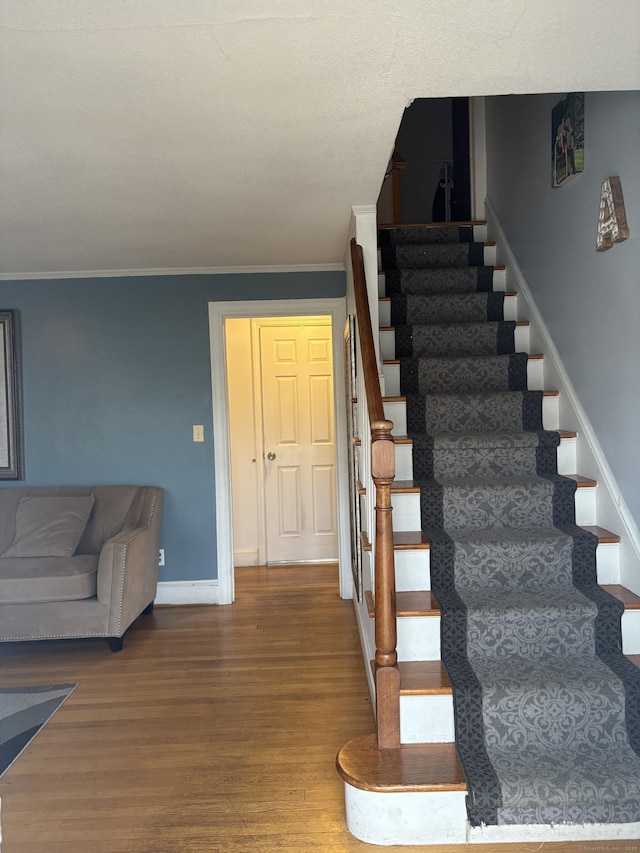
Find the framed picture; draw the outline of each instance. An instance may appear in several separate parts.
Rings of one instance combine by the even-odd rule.
[[[584,170],[584,93],[570,93],[552,109],[551,136],[552,158],[552,187],[558,187],[563,186]]]
[[[24,473],[23,450],[21,378],[19,343],[19,317],[17,311],[6,310],[0,313],[0,479],[23,479]]]

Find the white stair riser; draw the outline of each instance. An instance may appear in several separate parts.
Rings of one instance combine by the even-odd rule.
[[[396,358],[395,345],[395,330],[391,328],[389,329],[380,329],[379,336],[380,356],[381,360],[392,360]],[[530,330],[528,325],[526,326],[516,326],[514,330],[514,340],[515,352],[530,352],[530,342],[529,344]]]
[[[449,743],[455,740],[453,700],[450,694],[448,695],[406,695],[400,697],[400,735],[401,743]]]
[[[485,266],[495,266],[496,262],[496,245],[484,245],[483,261]],[[378,269],[380,269],[382,265],[382,254],[381,249],[378,249]],[[485,242],[485,240],[476,240],[476,242]]]
[[[402,661],[440,660],[440,616],[426,616],[404,617],[400,616],[396,618],[397,634],[397,649],[398,659]]]
[[[384,379],[384,396],[397,396],[401,395],[400,380],[400,363],[385,363],[381,366]],[[539,358],[537,359],[529,359],[527,365],[527,386],[529,390],[544,390],[544,359]]]
[[[399,661],[440,660],[440,618],[437,614],[432,616],[397,616],[397,648]],[[640,654],[640,610],[626,610],[622,618],[622,629],[623,651],[625,655]]]
[[[640,835],[640,823],[612,824],[573,824],[493,826],[470,827],[466,819],[465,792],[430,792],[384,793],[359,789],[345,783],[346,828],[359,840],[376,845],[439,845],[467,845],[471,848],[477,844],[485,845],[485,849],[499,849],[503,843],[537,844],[585,841],[584,850],[635,850],[638,845],[626,843],[628,839],[638,839]],[[593,841],[603,841],[601,846]]]
[[[576,455],[577,443],[577,438],[562,438],[560,444],[557,449],[557,455],[558,473],[565,475],[575,474],[577,467],[577,459]],[[398,480],[413,480],[412,446],[409,444],[395,444],[395,478]]]
[[[517,303],[517,295],[507,295],[504,299],[504,320],[518,320]],[[387,300],[381,300],[379,303],[379,326],[384,327],[391,326],[391,303]]]
[[[420,507],[420,495],[416,493],[392,493],[393,527],[397,532],[421,530]],[[576,523],[581,526],[596,525],[596,487],[583,487],[576,490],[575,502],[576,510]]]
[[[393,422],[392,434],[396,436],[404,436],[407,434],[406,413],[406,404],[404,400],[385,400],[383,402],[385,417]],[[543,428],[546,430],[559,430],[559,396],[544,396],[542,403],[542,416]]]
[[[415,549],[413,550],[398,550],[394,552],[396,587],[397,592],[423,591],[431,589],[430,578],[430,549]],[[597,578],[599,584],[620,584],[620,543],[601,543],[596,548]]]
[[[492,282],[494,291],[499,292],[506,292],[506,269],[494,269]],[[386,296],[385,276],[384,272],[380,272],[378,276],[378,295],[381,297]]]
[[[465,792],[431,792],[383,793],[363,790],[345,783],[345,810],[347,827],[350,833],[360,840],[371,844],[387,846],[391,845],[466,844],[467,830]]]

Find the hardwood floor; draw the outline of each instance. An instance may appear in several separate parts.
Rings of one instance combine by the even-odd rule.
[[[0,683],[4,686],[78,682],[77,689],[1,780],[3,853],[281,853],[422,850],[438,853],[461,851],[463,847],[379,848],[356,841],[345,829],[342,783],[335,769],[335,755],[348,739],[374,730],[352,604],[339,599],[336,566],[301,566],[236,570],[237,600],[233,606],[157,608],[151,616],[140,618],[127,635],[122,653],[111,654],[105,641],[66,641],[1,645]],[[585,844],[508,845],[500,850],[523,853],[606,849]],[[473,848],[486,853],[490,847]]]

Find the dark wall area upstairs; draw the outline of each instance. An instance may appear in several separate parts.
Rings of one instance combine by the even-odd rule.
[[[216,579],[214,468],[211,378],[207,303],[212,301],[338,297],[345,295],[344,272],[307,272],[4,281],[0,285],[0,308],[20,311],[25,451],[25,483],[29,485],[67,485],[135,483],[157,485],[165,489],[162,543],[167,565],[161,569],[160,581]],[[205,424],[205,443],[192,442],[192,424]]]

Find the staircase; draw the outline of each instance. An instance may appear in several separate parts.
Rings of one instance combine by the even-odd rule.
[[[597,581],[610,595],[582,584],[601,610],[611,610],[612,617],[596,617],[596,634],[616,623],[616,610],[622,611],[622,651],[640,667],[640,598],[620,585],[620,539],[597,524],[597,482],[576,473],[578,434],[560,428],[560,394],[545,388],[544,355],[530,352],[530,330],[515,292],[508,292],[506,270],[496,265],[496,246],[486,242],[486,225],[474,222],[459,227],[408,226],[380,231],[379,335],[384,381],[384,414],[393,424],[397,473],[391,489],[395,567],[398,668],[400,675],[400,748],[379,750],[375,736],[362,736],[347,744],[338,755],[338,769],[345,782],[347,825],[356,838],[376,844],[453,844],[638,838],[640,827],[633,800],[640,781],[631,749],[627,812],[611,798],[591,814],[571,803],[559,809],[539,809],[530,821],[533,805],[509,807],[509,784],[494,782],[495,801],[478,794],[476,771],[484,756],[475,730],[455,747],[454,691],[442,663],[443,655],[453,676],[462,666],[452,645],[474,646],[469,634],[460,641],[460,614],[456,615],[457,592],[446,588],[448,543],[452,536],[476,542],[468,530],[449,536],[431,522],[443,499],[453,513],[468,513],[459,494],[470,492],[468,500],[490,503],[500,526],[509,527],[508,539],[525,553],[535,505],[505,498],[503,465],[510,469],[532,452],[546,488],[563,492],[550,500],[558,507],[570,498],[569,516],[554,515],[552,523],[574,542],[573,553],[595,554]],[[509,395],[521,395],[525,433],[477,431],[472,438],[446,435],[435,442],[424,434],[425,407],[416,391],[426,385],[432,401],[444,394],[443,406],[450,400],[440,371],[445,360],[471,410],[502,405]],[[366,659],[373,659],[375,610],[373,583],[365,583],[363,601],[356,608]],[[573,614],[575,586],[553,576],[558,610]],[[483,685],[485,695],[508,661],[500,661],[500,645],[512,641],[501,633],[496,660],[476,660],[476,670],[496,672]],[[440,294],[459,288],[468,294],[465,278],[474,278],[474,297],[460,299],[461,318],[448,316],[457,300],[440,301]],[[366,577],[373,578],[371,530],[361,534]],[[473,618],[473,603],[486,592],[473,589],[464,604],[464,625]],[[470,464],[486,471],[481,483],[466,470],[452,479],[446,465],[456,470]],[[522,555],[501,571],[498,587],[512,583],[511,571],[522,566]],[[529,590],[514,589],[509,608],[538,594],[531,584]],[[562,566],[561,547],[543,523],[549,548],[560,548],[552,557],[554,567]],[[481,359],[488,390],[478,388],[472,362]],[[491,729],[491,711],[478,707],[478,728]],[[495,334],[499,344],[496,357],[485,351],[484,337]],[[627,697],[633,696],[635,668],[630,677],[622,661]],[[538,475],[531,480],[523,469],[516,472],[519,481],[538,489]],[[455,353],[445,338],[456,337],[456,321],[464,323]],[[458,686],[456,702],[479,704]],[[473,324],[478,310],[487,310],[485,328]],[[449,601],[444,627],[438,601]],[[515,722],[506,723],[507,738],[518,730]],[[576,771],[580,779],[588,772],[587,763]],[[491,557],[506,549],[493,543]],[[498,751],[491,756],[494,765],[501,763]],[[464,757],[466,772],[459,765],[458,752]],[[500,384],[499,373],[507,376],[505,389]],[[424,280],[430,296],[422,300]],[[434,465],[441,471],[434,486]],[[587,658],[589,670],[600,664]],[[422,362],[413,356],[422,347]],[[536,442],[533,452],[523,449]]]

